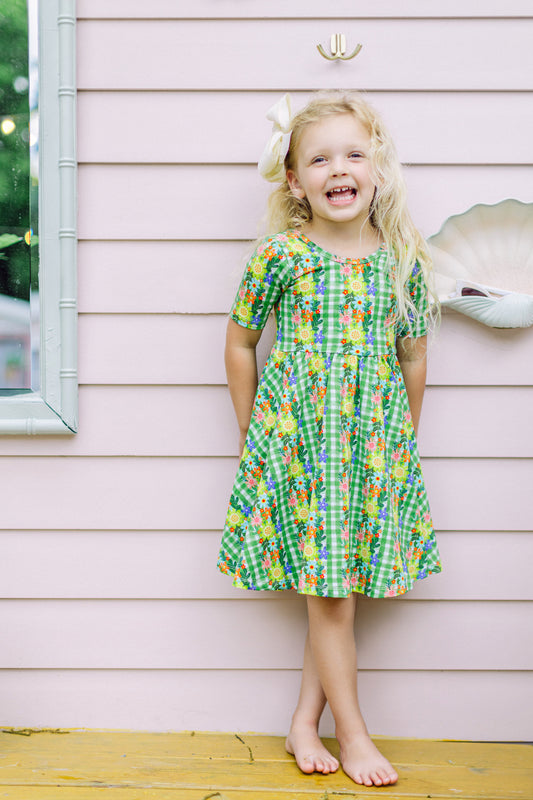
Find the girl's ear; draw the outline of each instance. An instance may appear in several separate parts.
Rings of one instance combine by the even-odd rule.
[[[288,184],[292,193],[296,198],[301,199],[305,199],[305,192],[300,183],[294,170],[288,169],[286,175]]]

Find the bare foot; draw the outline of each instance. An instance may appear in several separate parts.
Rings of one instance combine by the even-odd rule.
[[[336,771],[339,767],[339,762],[327,749],[322,743],[314,726],[298,725],[293,724],[286,740],[285,746],[288,753],[295,756],[298,765],[301,771],[307,774],[317,772],[328,774]]]
[[[356,783],[371,786],[393,785],[398,779],[398,775],[390,763],[380,752],[366,733],[362,733],[341,744],[341,761],[344,772]]]

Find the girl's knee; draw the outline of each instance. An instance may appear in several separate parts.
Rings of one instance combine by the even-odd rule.
[[[345,598],[307,596],[308,614],[310,618],[327,620],[334,623],[353,622],[355,610],[356,598],[354,593]]]

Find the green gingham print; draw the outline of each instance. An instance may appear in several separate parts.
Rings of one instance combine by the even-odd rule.
[[[273,307],[276,313],[277,337],[259,382],[246,442],[232,491],[218,561],[219,570],[232,576],[236,587],[258,590],[295,589],[302,594],[341,597],[357,591],[376,598],[403,594],[419,580],[441,569],[404,381],[395,349],[396,337],[409,334],[409,325],[395,323],[396,300],[388,274],[388,252],[383,248],[362,259],[339,258],[319,247],[300,232],[293,230],[264,239],[249,261],[230,315],[241,326],[262,330]],[[420,315],[411,323],[410,336],[426,335],[427,292],[419,266],[415,264],[407,288]]]

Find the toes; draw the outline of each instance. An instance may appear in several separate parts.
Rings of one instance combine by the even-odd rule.
[[[380,768],[375,772],[380,780],[382,785],[391,785],[397,782],[398,778],[398,775],[392,768],[390,772],[385,768]]]
[[[385,770],[381,770],[377,773],[381,779],[383,785],[390,785],[394,784],[398,780],[398,776],[396,772],[386,772]]]
[[[353,780],[357,783],[362,785],[371,786],[373,785],[371,778],[365,775],[357,773],[354,777],[353,775]]]
[[[377,771],[375,772],[371,772],[369,776],[370,779],[374,785],[378,786],[382,785],[384,781],[382,779],[379,775]]]
[[[322,761],[321,759],[317,759],[314,763],[314,770],[325,775],[335,771],[335,768],[327,761]]]
[[[297,761],[299,767],[301,771],[307,774],[310,774],[315,771],[315,765],[312,759],[308,757],[306,757],[300,761]]]
[[[391,781],[391,777],[387,771],[386,769],[380,768],[376,771],[376,773],[379,779],[383,785],[388,785]]]
[[[365,775],[358,773],[350,776],[356,783],[364,785],[369,787],[374,785],[378,786],[382,785],[382,782],[376,772]]]

